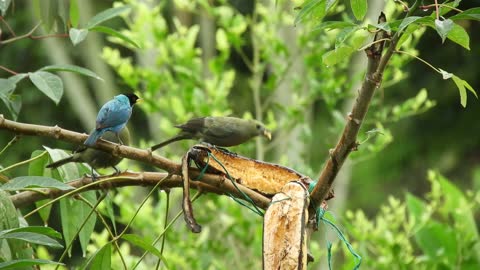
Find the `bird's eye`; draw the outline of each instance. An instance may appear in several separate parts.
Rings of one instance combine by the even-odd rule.
[[[261,125],[259,124],[257,124],[256,127],[257,129],[261,129]]]

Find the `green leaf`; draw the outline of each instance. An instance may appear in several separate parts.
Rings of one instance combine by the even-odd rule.
[[[61,190],[70,190],[74,189],[74,188],[58,180],[49,177],[39,176],[21,176],[13,179],[1,186],[0,188],[7,191],[13,191],[29,189],[36,188],[51,188]]]
[[[137,235],[131,234],[125,234],[121,237],[134,245],[135,245],[147,251],[148,251],[162,260],[165,265],[167,269],[169,269],[168,265],[164,257],[159,250],[149,243],[142,238]]]
[[[109,217],[113,227],[113,231],[117,236],[117,231],[115,215],[114,210],[114,204],[111,191],[109,192],[105,198],[103,202],[105,205],[105,209],[107,213],[108,217]]]
[[[49,227],[41,226],[27,226],[29,227],[24,227],[16,228],[0,231],[0,236],[7,233],[20,232],[28,232],[40,234],[48,236],[57,238],[61,238],[62,237],[60,233]]]
[[[24,73],[21,73],[17,74],[8,78],[8,80],[15,84],[16,84],[21,80],[28,76],[28,74]]]
[[[109,242],[99,249],[84,263],[80,269],[82,270],[89,269],[111,269],[111,245],[113,245]],[[91,263],[92,267],[89,267]],[[108,268],[103,268],[103,267],[107,267]]]
[[[7,95],[11,94],[16,87],[16,84],[10,80],[8,79],[0,78],[0,95]]]
[[[360,21],[363,20],[363,19],[366,14],[368,6],[367,0],[350,0],[350,4],[352,9],[352,11],[356,19]]]
[[[111,8],[106,10],[99,13],[90,19],[87,23],[85,29],[90,29],[99,24],[105,21],[117,16],[126,11],[130,9],[130,7],[128,6],[121,6],[123,7]]]
[[[77,0],[70,0],[70,8],[69,13],[71,24],[75,27],[79,26],[78,25],[79,17],[79,13],[78,4]]]
[[[49,161],[48,155],[44,155],[40,158],[38,158],[29,163],[28,174],[30,176],[45,176],[49,177],[52,176],[49,170],[45,168]],[[47,206],[42,208],[39,212],[39,214],[44,223],[46,225],[51,211],[52,205]],[[31,158],[35,157],[44,153],[45,151],[40,150],[36,150],[31,154]],[[47,200],[36,201],[35,204],[37,208],[45,204]]]
[[[78,230],[91,211],[91,209],[88,205],[83,202],[71,198],[67,198],[60,201],[60,211],[61,221],[64,237],[66,243],[70,243]],[[91,238],[92,233],[97,219],[95,214],[92,214],[85,225],[81,230],[78,236],[82,250],[83,256],[85,256],[87,246]],[[96,196],[94,191],[82,192],[82,196],[92,204],[96,204]],[[72,215],[73,212],[76,215]],[[71,251],[69,249],[69,254]]]
[[[132,45],[137,48],[140,48],[138,44],[128,37],[117,31],[111,28],[102,26],[96,26],[92,28],[90,28],[90,31],[102,32],[111,36],[116,37]]]
[[[399,26],[397,31],[400,32],[401,32],[408,26],[416,21],[420,19],[422,19],[422,17],[416,16],[412,16],[408,17],[405,17],[407,18],[403,19]]]
[[[453,26],[454,24],[452,20],[448,19],[441,21],[443,20],[436,19],[435,22],[435,28],[437,32],[440,36],[442,40],[442,44],[444,42],[448,34],[453,28]]]
[[[348,38],[358,30],[361,28],[358,26],[354,26],[352,27],[348,27],[341,30],[336,36],[335,44],[335,48],[337,48],[341,47]]]
[[[357,24],[351,22],[341,21],[327,21],[323,22],[313,28],[313,31],[322,30],[342,29],[345,28],[350,27],[357,26]]]
[[[295,25],[302,21],[306,18],[312,16],[314,13],[318,19],[322,19],[325,16],[326,12],[326,0],[307,0],[301,8],[300,12],[297,15],[295,19],[294,24]]]
[[[6,12],[7,11],[9,6],[11,2],[11,0],[0,0],[0,9],[2,13],[2,16],[5,16]]]
[[[90,77],[103,81],[103,79],[97,75],[97,74],[90,70],[85,68],[74,65],[64,64],[60,65],[52,65],[46,66],[40,69],[40,70],[45,71],[64,71],[71,72]]]
[[[11,94],[8,96],[1,93],[0,94],[0,98],[5,104],[11,115],[13,120],[16,121],[17,119],[22,106],[22,99],[20,95],[17,95]]]
[[[478,98],[478,97],[475,91],[471,86],[469,83],[455,75],[454,74],[452,78],[458,89],[459,90],[461,106],[466,107],[467,101],[467,94],[466,89],[467,89],[471,92]]]
[[[85,39],[89,31],[86,29],[82,29],[70,28],[69,33],[70,40],[71,40],[73,45],[75,46],[81,42]]]
[[[432,260],[437,260],[448,259],[448,265],[452,265],[456,261],[457,251],[457,244],[455,231],[452,228],[434,221],[430,221],[421,229],[415,234],[415,239],[418,245],[423,252]]]
[[[63,83],[59,76],[48,72],[42,71],[37,71],[29,74],[30,79],[35,86],[52,100],[57,104],[58,104],[63,94]]]
[[[64,265],[64,264],[57,262],[48,260],[40,259],[22,259],[18,260],[13,260],[1,263],[0,264],[0,268],[1,270],[10,269],[16,269],[38,265],[50,264],[55,265]]]
[[[327,52],[322,56],[323,63],[328,66],[331,66],[336,64],[344,60],[350,56],[354,51],[354,49],[348,46],[343,46]]]
[[[10,195],[2,190],[0,190],[0,230],[10,229],[12,228],[16,228],[19,226],[19,222],[16,210],[9,196]]]
[[[425,202],[410,193],[407,193],[406,198],[406,204],[408,211],[409,217],[409,221],[416,225],[415,226],[414,230],[416,230],[420,228],[421,222],[426,218],[426,212],[427,206]]]
[[[480,7],[476,7],[463,11],[463,12],[453,16],[448,19],[455,20],[479,20],[480,22]]]
[[[31,243],[36,244],[43,245],[55,248],[63,248],[63,246],[56,240],[42,234],[35,233],[29,232],[8,232],[4,233],[0,231],[0,239],[13,239],[22,240]]]
[[[458,24],[454,24],[452,29],[449,32],[447,38],[456,43],[460,45],[468,50],[470,50],[469,44],[470,40],[469,36],[465,29],[459,25]]]

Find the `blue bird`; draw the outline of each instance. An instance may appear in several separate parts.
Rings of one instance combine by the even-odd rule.
[[[84,143],[84,145],[93,146],[96,142],[105,132],[110,131],[116,134],[116,135],[119,140],[120,144],[123,144],[119,136],[120,131],[124,128],[130,117],[132,113],[132,108],[134,104],[141,100],[137,95],[129,93],[130,94],[121,94],[116,96],[111,100],[104,104],[100,110],[97,116],[96,123],[96,128],[91,133],[87,139]]]

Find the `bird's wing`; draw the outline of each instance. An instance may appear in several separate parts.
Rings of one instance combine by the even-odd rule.
[[[220,138],[220,139],[227,138],[233,136],[238,135],[239,131],[237,125],[227,122],[224,122],[220,123],[215,123],[210,125],[203,130],[203,134],[209,137]]]
[[[115,100],[113,100],[106,103],[100,110],[97,116],[96,125],[96,130],[104,128],[113,127],[127,122],[130,117],[132,111],[130,106],[122,104]]]

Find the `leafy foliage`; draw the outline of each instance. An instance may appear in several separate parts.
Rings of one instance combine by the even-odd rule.
[[[479,208],[479,192],[467,194],[461,191],[439,173],[430,170],[428,177],[432,190],[426,195],[428,200],[423,200],[408,192],[404,201],[391,197],[386,205],[382,205],[378,214],[372,218],[367,217],[363,211],[347,211],[346,220],[350,238],[356,240],[352,244],[363,256],[364,267],[374,269],[408,268],[425,269],[435,269],[456,267],[462,269],[476,269],[480,263],[480,245],[477,227],[473,217]],[[349,263],[344,265],[341,269],[349,269]]]

